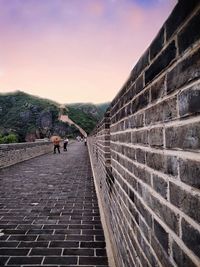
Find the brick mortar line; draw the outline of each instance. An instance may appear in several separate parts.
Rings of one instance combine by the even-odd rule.
[[[141,230],[141,229],[136,222],[134,217],[132,215],[128,209],[126,204],[125,204],[123,199],[119,193],[118,198],[116,198],[116,201],[118,205],[118,207],[121,211],[122,214],[124,214],[121,208],[121,204],[120,206],[118,199],[119,197],[122,203],[123,201],[123,204],[130,216],[134,221],[136,225],[137,229],[138,227],[140,231]],[[141,231],[140,232],[142,236],[145,240],[147,244],[149,244],[150,247],[152,252],[154,252],[151,254],[153,254],[159,263],[160,265],[160,267],[162,267],[162,265],[155,252],[151,245],[152,244],[148,241],[143,233],[143,231]],[[148,258],[146,258],[146,256],[143,252],[142,248],[139,243],[136,237],[135,240],[140,248],[141,248],[142,254],[144,255],[148,262],[149,262]],[[121,186],[121,185],[117,180],[118,185],[121,189],[121,192],[122,190],[124,194],[128,196],[125,192]],[[123,217],[126,219],[127,224],[128,224],[130,229],[132,229],[131,225],[130,225],[128,220],[126,216]],[[142,217],[142,214],[141,215]],[[123,231],[122,232],[123,234]]]
[[[174,262],[175,262],[173,258],[173,253],[174,255],[173,250],[173,239],[171,235],[168,235],[168,239],[169,251],[168,249],[169,253],[169,257],[173,263]],[[175,265],[176,266],[177,266],[176,262]]]
[[[143,151],[152,153],[160,154],[164,156],[176,156],[180,158],[181,159],[185,159],[199,161],[200,159],[200,154],[198,150],[194,152],[192,151],[179,150],[161,149],[148,146],[137,145],[130,143],[112,142],[112,144],[120,146],[125,146],[131,148],[138,149],[142,149]],[[112,157],[112,152],[117,153],[123,156],[123,154],[118,152],[115,150],[111,148],[110,152],[111,154],[111,159]],[[128,157],[126,158],[130,160]]]
[[[177,185],[181,186],[181,187],[192,195],[195,196],[199,195],[200,197],[200,190],[189,185],[188,185],[180,180],[174,178],[176,177],[172,176],[171,176],[158,171],[151,168],[146,165],[144,165],[138,162],[134,162],[134,161],[126,157],[121,154],[117,153],[118,154],[123,158],[127,160],[135,165],[137,166],[135,167],[140,167],[145,170],[149,172],[151,173],[149,174],[155,174],[160,176],[166,180],[166,179],[172,182]],[[130,173],[132,176],[133,174],[131,172],[113,158],[111,159],[116,162],[121,166],[123,167],[123,169]]]
[[[137,243],[138,247],[140,248],[143,255],[143,256],[149,264],[150,264],[148,259],[145,254],[144,254],[142,249],[137,239],[138,238],[134,238],[136,243]],[[117,196],[116,200],[115,200],[117,204],[117,208],[119,209],[122,214],[123,214],[123,212],[118,200],[118,197],[120,196]],[[136,258],[137,256],[139,260],[140,260],[139,256],[135,250],[136,249],[132,246],[132,242],[131,245],[136,254]],[[125,215],[125,218],[129,227],[130,230],[132,230],[132,228],[129,223]],[[124,230],[123,232],[120,224],[118,226],[121,230],[122,235],[124,236]],[[117,220],[120,216],[119,211],[117,215],[119,217],[114,217],[115,219],[117,218]],[[122,199],[120,195],[121,202],[122,201],[124,203],[123,199]],[[132,217],[134,221],[135,223],[135,218],[133,217]],[[127,239],[125,236],[125,242],[127,243],[126,239]],[[139,228],[138,225],[137,227]],[[142,235],[143,237],[143,232]],[[128,237],[129,239],[129,236]]]
[[[98,147],[100,149],[107,148],[108,147],[109,148],[111,146],[107,145],[102,145],[101,142],[98,141],[97,145],[95,146]]]
[[[133,190],[134,192],[140,200],[145,207],[151,214],[160,224],[172,237],[180,246],[184,251],[188,255],[192,256],[192,259],[194,263],[198,266],[199,262],[199,258],[187,247],[180,237],[179,237],[159,218],[156,213],[154,213],[148,205],[144,202],[143,198],[139,195],[137,191],[134,190],[134,187]],[[121,174],[115,169],[115,170],[124,182],[128,185],[128,183],[123,178]],[[115,182],[117,182],[119,187],[120,187],[124,194],[126,194],[126,193],[121,186],[121,184],[117,181]],[[128,209],[126,205],[124,205],[131,217],[133,217],[132,216]],[[187,219],[188,216],[184,214],[184,216],[183,217]],[[117,196],[120,197],[122,202],[124,202],[120,195]],[[190,220],[187,221],[190,223],[191,218],[189,216]],[[143,235],[143,231],[139,232]],[[199,225],[197,225],[199,229],[200,229]],[[137,209],[139,213],[140,213],[138,209]],[[181,213],[183,212],[178,212]],[[127,222],[128,224],[128,219]]]
[[[100,215],[102,223],[103,229],[105,233],[106,248],[108,256],[108,259],[110,267],[116,267],[115,258],[113,257],[114,253],[112,242],[110,239],[110,237],[109,233],[110,233],[108,225],[107,226],[106,215],[105,217],[102,201],[97,182],[96,175],[94,168],[94,164],[93,162],[94,160],[92,156],[92,149],[90,146],[90,144],[88,144],[88,151],[90,160],[91,168],[92,170],[94,183],[97,197],[99,206]]]
[[[120,224],[116,219],[117,217],[115,217],[114,218],[118,223],[118,229],[122,230],[121,231],[121,236],[122,236],[124,241],[126,244],[126,245],[128,244],[126,236],[125,237],[124,232]],[[140,262],[140,260],[139,257],[134,247],[130,241],[131,245],[131,247],[134,252],[135,259],[136,258],[138,258]],[[142,253],[147,262],[150,264],[148,259],[144,253],[143,254],[143,250]],[[129,254],[133,262],[135,263],[135,261],[131,254]],[[140,247],[141,249],[141,247],[138,242],[136,238],[135,239],[136,243],[138,243],[138,247]],[[124,255],[121,252],[121,251],[118,252],[122,255]],[[118,204],[118,208],[121,209],[121,208]],[[114,236],[115,240],[116,243],[116,238],[118,238]],[[117,199],[116,202],[117,203],[118,203]],[[118,216],[119,214],[117,214]],[[131,227],[130,229],[132,229]],[[129,247],[128,245],[127,247]],[[118,219],[119,217],[119,216],[118,217]]]
[[[116,198],[119,196],[117,194],[113,194],[115,195],[115,199]],[[149,262],[147,258],[146,257],[145,255],[146,260]],[[119,206],[120,211],[121,209],[121,207]],[[123,213],[122,210],[121,213]],[[141,249],[140,245],[139,246]],[[109,198],[110,200],[110,197]],[[123,232],[123,231],[122,230],[122,232]],[[116,243],[116,240],[115,241]],[[134,250],[134,247],[133,248]],[[137,253],[136,252],[136,254],[137,254]],[[138,259],[139,259],[139,258],[138,257]]]
[[[182,216],[180,217],[186,218],[189,223],[200,232],[200,227],[199,223],[194,220],[170,202],[166,200],[160,195],[155,191],[154,191],[152,187],[142,181],[138,178],[134,176],[142,185],[147,188],[151,195],[155,196],[157,200],[158,198],[162,204],[166,206],[171,210],[175,212],[176,214]],[[141,200],[142,198],[134,188],[135,187],[131,187],[128,183],[122,176],[118,171],[117,169],[113,167],[114,170],[119,174],[121,178],[126,184],[130,189],[137,193],[137,196],[140,196]],[[115,161],[121,168],[125,170],[132,176],[133,176],[133,175],[120,164],[116,161]],[[147,205],[145,201],[143,199],[143,203],[144,201],[146,207],[146,204],[151,211],[151,208]],[[129,199],[129,197],[126,192],[122,189],[128,197]],[[174,180],[173,183],[177,185]],[[173,231],[172,229],[171,231]]]
[[[157,122],[154,124],[144,125],[143,127],[139,127],[129,128],[124,130],[114,131],[111,130],[110,134],[111,136],[119,134],[121,134],[129,132],[136,132],[144,130],[148,130],[161,127],[165,127],[166,128],[175,126],[177,128],[182,126],[187,125],[191,123],[195,123],[200,121],[200,115],[193,115],[189,117],[189,114],[187,118],[187,115],[186,117],[174,118],[173,120],[164,122]],[[125,121],[125,119],[131,118],[132,114],[121,121],[120,123]],[[119,122],[115,125],[111,125],[111,127],[116,127]]]
[[[167,74],[173,69],[181,62],[185,60],[187,58],[191,56],[196,53],[199,48],[200,40],[197,40],[195,43],[191,54],[191,50],[188,50],[186,51],[176,59],[176,61],[171,62],[172,64],[165,69],[165,70],[160,73],[149,83],[143,88],[143,90],[136,95],[129,101],[120,109],[117,110],[119,111],[125,106],[128,104],[138,96],[145,92],[146,91],[151,88],[151,86],[155,84],[157,82],[164,76]],[[112,111],[119,102],[120,100],[124,98],[125,95],[131,88],[136,82],[141,75],[150,67],[151,64],[147,66],[148,68],[144,69],[142,73],[138,78],[134,80],[134,81],[120,98],[119,98],[117,103],[111,108],[110,113],[112,113]],[[114,115],[109,117],[112,119]],[[184,87],[184,85],[180,87]],[[163,51],[164,50],[160,51],[163,52]],[[177,89],[178,91],[179,89],[179,88]],[[189,83],[190,85],[190,80]]]
[[[162,54],[163,50],[165,50],[170,43],[174,40],[174,38],[178,39],[178,35],[189,23],[192,18],[197,14],[200,9],[200,7],[197,6],[191,13],[189,17],[185,19],[185,21],[180,24],[179,25],[176,30],[168,40],[166,38],[166,31],[167,33],[166,26],[166,21],[163,25],[164,35],[164,45],[157,55],[156,55],[151,61],[149,57],[149,63],[151,63],[147,66],[149,66]],[[179,50],[178,41],[176,46],[178,54],[177,55],[177,56],[181,56],[180,52],[179,54]],[[148,49],[150,49],[152,45],[152,44],[155,39],[154,39],[150,45],[149,45]],[[189,52],[188,49],[184,52],[186,53]],[[150,57],[150,52],[149,55]],[[198,42],[197,40],[196,42]]]
[[[185,20],[181,24],[180,23],[178,28],[177,26],[177,28],[174,32],[172,36],[169,38],[168,42],[170,42],[173,38],[173,37],[178,35],[185,27],[186,26],[188,25],[190,21],[193,17],[193,16],[197,14],[200,9],[200,6],[197,6]],[[166,22],[163,24],[166,25]]]
[[[187,90],[189,88],[200,84],[200,78],[197,78],[193,80],[188,82],[187,84],[183,85],[174,92],[170,94],[164,96],[164,97],[157,99],[157,101],[149,103],[148,104],[147,106],[121,119],[116,122],[110,124],[110,128],[116,126],[125,120],[125,119],[145,113],[148,109],[156,107],[156,106],[165,102],[168,100],[175,98],[178,100],[178,95],[183,92]],[[125,108],[130,104],[131,104],[133,100],[134,100],[140,95],[141,95],[147,91],[149,89],[142,90],[139,94],[126,104],[119,109],[111,118],[111,120],[124,108]],[[176,109],[177,113],[177,117],[172,119],[174,121],[178,119],[181,120],[183,120],[188,117],[187,116],[183,117],[180,116],[178,112],[180,110]],[[169,124],[173,121],[169,120],[171,121],[159,122],[154,122],[155,124],[162,123],[169,123]],[[144,126],[149,127],[147,126],[151,126],[151,124],[146,124],[144,120]],[[177,101],[177,105],[178,105],[178,101]]]
[[[41,265],[43,265],[45,258],[45,256],[43,256],[41,263]]]
[[[145,107],[141,109],[136,112],[131,114],[130,116],[135,115],[136,115],[141,112],[143,112],[150,108],[155,106],[158,104],[162,103],[162,102],[167,100],[178,95],[181,92],[197,84],[198,84],[200,79],[198,77],[190,81],[189,80],[187,84],[184,84],[178,88],[173,92],[165,95],[161,98],[158,98],[156,101],[148,103],[149,104]],[[149,87],[142,88],[144,89],[142,90],[130,100],[126,103],[119,109],[112,115],[114,116],[110,116],[111,121],[122,109],[126,107],[133,102],[136,98],[149,90],[149,92],[153,84],[151,84],[147,86]],[[166,75],[169,71],[158,77],[158,78],[155,82],[155,83],[159,81],[162,77]],[[119,120],[111,125],[115,125],[123,120],[123,119]],[[195,50],[194,54],[196,52]],[[199,48],[198,46],[198,48],[197,51]],[[200,44],[200,41],[199,42]],[[111,111],[112,113],[112,110]]]
[[[106,152],[103,150],[99,148],[97,149],[102,153],[99,155],[104,155],[108,154],[109,156],[110,152]]]
[[[116,236],[113,235],[114,241],[116,245],[118,242],[118,240],[116,240]],[[131,246],[134,251],[136,255],[135,257],[139,257],[137,255],[137,253],[132,245]],[[116,221],[118,222],[118,219],[117,217],[114,217],[114,219],[117,219]],[[120,228],[121,230],[121,228],[120,224],[118,224],[118,228]],[[121,256],[121,253],[118,249],[118,252]],[[107,196],[109,199],[110,200],[112,199],[107,195]],[[126,238],[124,239],[126,243],[127,244]],[[122,232],[122,233],[124,237],[123,230]],[[117,197],[117,195],[114,196]],[[135,262],[135,260],[132,261]],[[133,259],[132,256],[131,258]]]

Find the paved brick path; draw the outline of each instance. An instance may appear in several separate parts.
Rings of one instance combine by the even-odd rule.
[[[108,267],[104,239],[97,200],[89,160],[87,149],[83,143],[74,143],[69,146],[69,151],[54,155],[52,154],[41,156],[36,158],[13,166],[0,171],[0,266],[10,266],[14,267],[25,266],[49,266],[53,267],[60,266],[74,266],[87,267],[100,266]]]

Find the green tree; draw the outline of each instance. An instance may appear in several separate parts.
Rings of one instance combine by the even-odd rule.
[[[11,134],[4,136],[0,135],[0,144],[16,143],[18,142],[18,138],[15,134],[11,133]]]

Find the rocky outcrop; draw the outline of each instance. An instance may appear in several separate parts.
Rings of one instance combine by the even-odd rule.
[[[85,135],[90,132],[95,126],[100,117],[98,109],[94,104],[82,104],[82,103],[70,105],[64,105],[60,106],[59,104],[49,100],[32,96],[19,91],[11,94],[0,94],[0,135],[6,135],[11,133],[17,136],[18,141],[22,142],[26,141],[31,142],[37,139],[48,138],[54,134],[63,137],[67,135],[72,136],[80,135]],[[58,119],[62,115],[68,116],[68,120]]]

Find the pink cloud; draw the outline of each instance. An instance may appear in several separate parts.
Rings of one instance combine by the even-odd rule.
[[[103,15],[105,11],[105,7],[106,8],[103,2],[104,1],[96,0],[94,1],[88,2],[87,4],[87,8],[90,14],[94,16],[98,16],[98,17]]]
[[[99,102],[111,100],[115,95],[127,78],[133,66],[151,42],[167,17],[172,7],[172,0],[170,5],[168,1],[153,9],[146,10],[136,5],[124,5],[125,1],[121,1],[109,2],[111,5],[105,5],[108,1],[93,0],[91,1],[86,1],[84,6],[71,6],[71,14],[68,18],[68,6],[64,5],[65,1],[61,1],[64,6],[58,15],[62,15],[61,19],[57,18],[49,23],[45,23],[47,14],[44,5],[40,11],[38,7],[34,9],[33,16],[36,28],[31,28],[27,25],[21,25],[20,30],[11,25],[0,26],[1,32],[0,52],[1,64],[0,69],[6,69],[5,75],[0,77],[0,91],[7,91],[19,89],[24,90],[30,93],[53,99],[62,103],[80,101],[88,101]],[[43,28],[39,28],[40,23],[35,20],[35,15],[41,12],[45,15],[42,22]],[[30,20],[32,19],[27,15]]]

